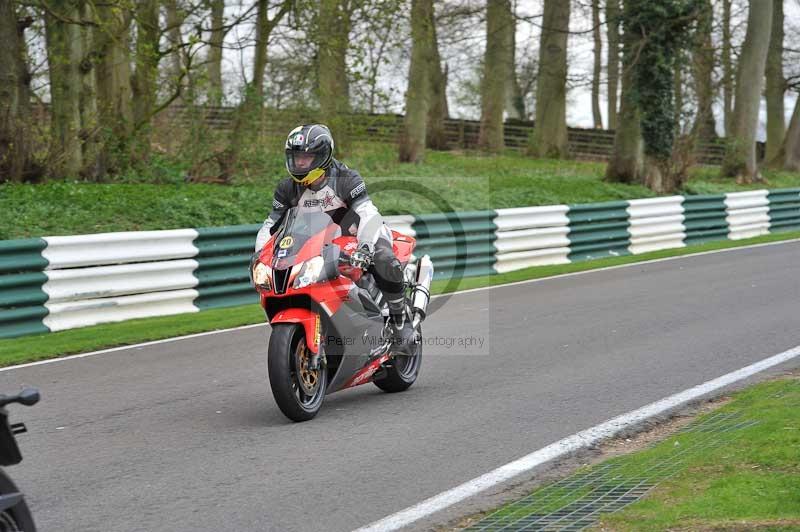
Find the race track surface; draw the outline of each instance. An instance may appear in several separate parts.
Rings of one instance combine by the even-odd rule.
[[[318,418],[300,425],[288,422],[274,404],[266,378],[267,327],[259,327],[0,372],[0,390],[11,393],[24,383],[40,387],[44,399],[34,408],[11,406],[11,422],[24,421],[30,431],[18,438],[25,460],[7,471],[28,496],[40,531],[116,532],[121,531],[343,531],[362,526],[457,485],[559,439],[633,409],[800,344],[800,243],[786,243],[589,273],[454,295],[425,324],[426,335],[443,345],[427,345],[420,380],[407,393],[388,395],[369,385],[329,396]]]

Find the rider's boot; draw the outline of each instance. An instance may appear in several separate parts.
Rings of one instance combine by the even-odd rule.
[[[409,354],[413,351],[412,346],[416,339],[416,334],[409,314],[404,296],[393,300],[389,300],[390,323],[392,327],[392,335],[391,339],[393,351]]]

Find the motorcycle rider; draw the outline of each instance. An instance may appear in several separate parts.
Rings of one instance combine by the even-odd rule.
[[[368,269],[373,275],[379,289],[388,303],[393,333],[392,342],[406,351],[415,337],[405,300],[402,266],[393,253],[391,232],[367,193],[365,182],[359,173],[333,158],[334,142],[330,130],[323,124],[299,125],[288,134],[285,146],[285,166],[291,177],[281,180],[275,190],[271,211],[257,235],[255,251],[259,252],[275,231],[289,208],[298,206],[301,211],[323,211],[342,227],[343,234],[357,235],[357,250],[351,256],[351,265]]]

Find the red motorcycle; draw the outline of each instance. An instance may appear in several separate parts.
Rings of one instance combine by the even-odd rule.
[[[370,272],[351,265],[350,256],[356,249],[356,237],[343,235],[340,226],[327,214],[320,212],[304,212],[295,207],[288,211],[280,228],[253,259],[250,272],[253,284],[260,295],[260,302],[272,327],[268,351],[268,369],[271,388],[280,410],[292,421],[310,420],[317,414],[327,394],[370,382],[387,392],[400,392],[409,388],[416,380],[420,370],[422,351],[421,323],[425,319],[434,267],[427,255],[412,261],[415,239],[392,230],[393,251],[404,267],[407,300],[416,332],[416,342],[402,352],[393,350],[387,305]]]

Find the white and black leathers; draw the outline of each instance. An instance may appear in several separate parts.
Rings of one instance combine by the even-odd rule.
[[[280,181],[274,193],[271,211],[258,234],[255,247],[256,251],[260,250],[277,227],[288,209],[296,206],[302,211],[326,212],[342,229],[343,233],[357,236],[359,247],[366,245],[370,251],[374,251],[379,238],[383,237],[387,242],[391,244],[391,233],[385,225],[379,212],[369,197],[364,180],[357,171],[334,159],[321,182],[312,186],[304,186],[289,178]]]

